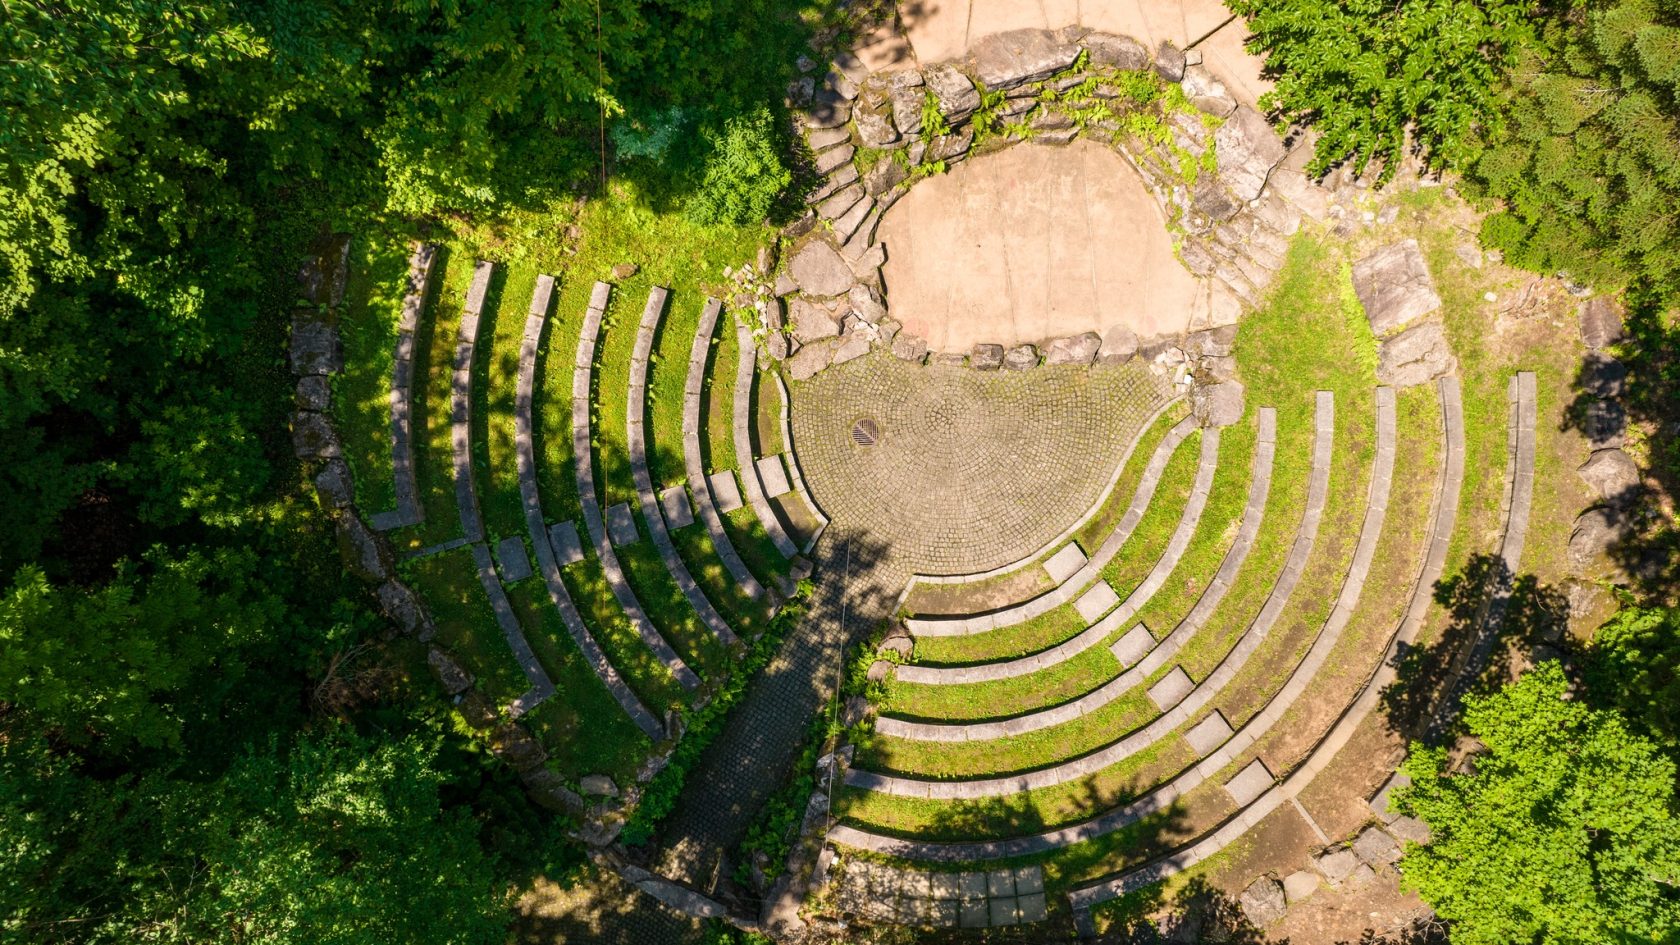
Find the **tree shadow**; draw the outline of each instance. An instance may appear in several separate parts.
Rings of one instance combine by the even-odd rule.
[[[1436,583],[1434,601],[1447,612],[1447,623],[1436,640],[1425,646],[1400,644],[1391,661],[1397,678],[1382,691],[1380,703],[1390,729],[1409,740],[1439,741],[1455,721],[1464,696],[1498,685],[1509,679],[1520,654],[1557,643],[1568,620],[1568,597],[1555,587],[1542,585],[1531,575],[1512,576],[1499,555],[1475,553],[1461,571]]]

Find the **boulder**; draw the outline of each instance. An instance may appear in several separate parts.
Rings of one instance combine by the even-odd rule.
[[[879,682],[885,680],[892,672],[894,664],[887,660],[875,660],[870,666],[866,673],[866,682]]]
[[[1230,356],[1205,357],[1198,360],[1197,369],[1201,372],[1201,376],[1206,383],[1214,383],[1233,380],[1238,377],[1238,366],[1235,358]]]
[[[893,339],[891,343],[891,349],[893,356],[901,360],[919,364],[924,361],[928,352],[928,346],[926,340],[916,335],[903,332],[899,332]]]
[[[857,724],[870,716],[871,712],[871,706],[866,696],[856,695],[848,698],[842,707],[841,720],[843,726],[850,727]]]
[[[561,813],[581,813],[584,808],[583,800],[566,786],[562,775],[548,768],[539,766],[520,773],[520,777],[528,795],[534,803],[549,810]]]
[[[828,338],[802,347],[788,358],[785,363],[791,378],[797,381],[807,380],[829,365],[838,342],[835,338]]]
[[[927,68],[923,73],[928,88],[934,92],[941,110],[950,125],[955,125],[971,116],[980,107],[980,95],[969,78],[949,64],[937,64]]]
[[[499,710],[479,690],[470,689],[457,696],[455,707],[464,722],[475,731],[486,731],[499,720]]]
[[[959,158],[971,149],[973,141],[973,129],[971,125],[966,125],[951,134],[939,136],[933,142],[928,153],[928,160],[950,162]]]
[[[322,375],[336,373],[342,369],[342,349],[337,331],[332,325],[314,318],[300,316],[293,319],[290,340],[290,362],[294,375]]]
[[[1233,354],[1237,328],[1235,324],[1189,333],[1183,347],[1187,355],[1192,358],[1225,357]]]
[[[580,788],[584,794],[594,796],[615,798],[619,796],[619,790],[612,778],[606,775],[594,774],[583,776],[580,780]]]
[[[869,196],[880,196],[908,178],[909,172],[904,163],[890,157],[885,157],[877,162],[861,176],[864,190]]]
[[[1138,336],[1126,325],[1117,325],[1108,329],[1104,334],[1096,358],[1098,364],[1121,364],[1130,360],[1138,351]]]
[[[902,327],[900,323],[889,317],[885,317],[877,324],[878,338],[883,344],[891,346]]]
[[[836,191],[816,206],[819,217],[832,222],[842,218],[866,196],[862,184],[854,183]],[[840,226],[836,223],[836,230]]]
[[[810,104],[804,113],[804,122],[808,127],[822,129],[844,126],[850,118],[850,105],[844,98],[829,90],[824,90],[811,96]]]
[[[803,345],[822,339],[836,336],[839,332],[839,324],[835,313],[831,307],[822,305],[802,297],[795,297],[789,308],[791,319],[791,330],[793,337]]]
[[[764,351],[773,361],[785,361],[793,351],[796,344],[788,335],[782,332],[772,331],[765,336],[764,343]]]
[[[1235,110],[1237,104],[1224,85],[1204,65],[1187,65],[1180,85],[1192,104],[1202,111],[1222,118]]]
[[[878,325],[887,315],[886,307],[869,286],[859,285],[854,287],[848,292],[847,299],[850,312],[869,325]]]
[[[429,620],[416,595],[405,585],[395,580],[388,580],[377,587],[376,594],[382,612],[405,634],[418,634],[429,627]]]
[[[331,406],[331,389],[329,379],[322,375],[307,375],[298,379],[294,401],[296,407],[300,410],[326,412]]]
[[[1191,194],[1191,207],[1197,213],[1213,221],[1227,221],[1236,215],[1243,206],[1228,189],[1212,176],[1200,177]],[[1202,267],[1211,272],[1213,264],[1210,257],[1206,262],[1201,263]]]
[[[1586,301],[1578,309],[1581,337],[1584,344],[1590,349],[1604,348],[1619,341],[1623,338],[1623,318],[1621,308],[1612,298],[1600,295]]]
[[[1092,363],[1103,343],[1102,337],[1094,332],[1087,332],[1074,336],[1053,340],[1048,346],[1045,353],[1045,362],[1049,365],[1073,364],[1088,365]]]
[[[523,727],[515,723],[508,722],[496,727],[492,732],[489,740],[491,753],[518,772],[541,765],[547,758],[546,752],[538,741]]]
[[[1197,385],[1191,393],[1191,410],[1199,425],[1205,428],[1220,428],[1229,426],[1239,421],[1243,415],[1245,390],[1242,384],[1233,380],[1210,385]]]
[[[1240,200],[1247,202],[1259,197],[1272,170],[1285,156],[1285,147],[1261,114],[1249,106],[1238,106],[1215,133],[1215,146],[1219,176]]]
[[[389,579],[393,573],[388,549],[357,515],[343,515],[338,517],[337,523],[342,555],[350,572],[371,583],[379,583]]]
[[[1578,570],[1587,570],[1600,561],[1610,549],[1632,535],[1632,530],[1624,513],[1608,508],[1594,508],[1577,517],[1569,542],[1568,553],[1571,564]]]
[[[1050,31],[1037,29],[1019,29],[985,36],[973,49],[971,54],[976,76],[987,89],[1006,89],[1045,78],[1072,65],[1080,51],[1078,46],[1064,42]]]
[[[1351,849],[1342,848],[1324,853],[1314,860],[1314,867],[1333,885],[1338,885],[1346,879],[1359,864],[1357,857]]]
[[[1185,53],[1169,41],[1162,41],[1157,48],[1155,67],[1158,74],[1164,79],[1170,82],[1178,82],[1182,80],[1187,63]]]
[[[1352,268],[1353,285],[1374,333],[1380,336],[1440,308],[1442,304],[1416,239],[1406,239],[1381,248],[1355,263]]]
[[[1240,896],[1239,901],[1243,913],[1250,923],[1257,928],[1262,928],[1282,918],[1286,914],[1287,905],[1283,885],[1269,876],[1262,876],[1249,885]]]
[[[631,263],[621,263],[613,266],[611,270],[611,278],[615,281],[621,281],[634,277],[639,271],[639,265]]]
[[[314,481],[319,494],[328,508],[341,509],[349,507],[353,502],[354,497],[352,476],[347,464],[343,459],[335,458],[327,461],[320,471],[316,474]]]
[[[893,117],[889,109],[859,108],[854,111],[854,118],[861,142],[869,147],[878,149],[901,143],[901,138],[893,122]]]
[[[440,648],[433,646],[428,649],[427,660],[430,669],[448,694],[453,695],[458,694],[473,686],[474,676],[449,654]]]
[[[1627,372],[1625,365],[1617,359],[1600,351],[1590,351],[1585,354],[1578,376],[1579,386],[1587,393],[1598,398],[1619,398],[1625,391]]]
[[[814,296],[834,296],[843,294],[855,283],[851,269],[838,251],[823,239],[811,239],[793,258],[789,267],[789,273],[802,292]]]
[[[813,78],[809,76],[803,76],[789,82],[785,90],[786,99],[790,105],[796,108],[802,108],[811,105],[815,90],[815,83]]]
[[[1397,842],[1381,829],[1373,826],[1367,828],[1357,837],[1352,846],[1355,856],[1362,862],[1374,868],[1399,861],[1401,854],[1401,850]]]
[[[920,75],[912,71],[898,73],[893,76],[889,93],[892,117],[898,130],[905,136],[915,136],[921,132],[923,125],[922,115],[925,93]]]
[[[1605,449],[1596,451],[1576,471],[1605,501],[1615,504],[1625,503],[1638,496],[1642,479],[1637,466],[1627,454],[1619,449]]]
[[[854,332],[842,339],[840,344],[833,351],[830,360],[831,365],[839,365],[856,359],[868,353],[871,345],[871,339],[867,332]]]
[[[1002,365],[1005,352],[1003,346],[995,344],[977,344],[972,349],[969,357],[971,366],[978,370],[987,371],[998,370]]]
[[[1446,339],[1443,327],[1440,322],[1430,321],[1412,327],[1382,342],[1379,347],[1379,361],[1377,376],[1380,382],[1397,387],[1407,387],[1425,383],[1452,372],[1456,363]]]
[[[1083,45],[1089,52],[1089,60],[1093,65],[1104,66],[1126,71],[1140,71],[1150,66],[1150,57],[1146,47],[1129,37],[1097,32],[1084,36]]]
[[[1036,348],[1030,344],[1023,344],[1009,348],[1003,357],[1002,368],[1011,371],[1023,371],[1035,367],[1039,362],[1039,354]]]
[[[1606,399],[1588,399],[1584,405],[1581,420],[1581,430],[1593,450],[1619,448],[1625,444],[1626,412],[1619,401]]]
[[[1297,870],[1284,878],[1282,885],[1286,900],[1291,904],[1311,896],[1318,888],[1321,882],[1321,877],[1316,873],[1306,870]]]

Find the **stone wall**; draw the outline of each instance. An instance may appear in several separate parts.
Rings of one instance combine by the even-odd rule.
[[[848,56],[817,81],[813,74],[790,85],[789,100],[801,110],[799,127],[823,182],[808,195],[809,213],[782,233],[786,264],[773,284],[767,280],[739,301],[759,310],[770,357],[784,360],[796,380],[881,346],[904,360],[925,361],[931,355],[924,340],[904,334],[885,303],[880,268],[890,250],[874,238],[880,217],[919,179],[968,159],[1028,140],[1060,146],[1081,136],[1113,146],[1140,175],[1171,222],[1183,266],[1211,284],[1206,302],[1187,315],[1191,332],[1236,324],[1244,307],[1261,300],[1304,213],[1322,217],[1327,196],[1297,171],[1278,169],[1288,152],[1261,114],[1235,101],[1196,54],[1164,44],[1153,52],[1127,37],[1068,28],[1056,31],[1021,30],[985,37],[963,60],[871,74]],[[1148,358],[1185,344],[1180,338],[1137,339],[1117,325],[1104,332],[1049,340],[1045,347],[980,345],[969,353],[931,353],[938,361],[964,360],[978,368],[1025,368],[1041,363],[1121,363],[1140,350]],[[1152,71],[1166,92],[1154,102],[1138,102],[1139,77]],[[860,172],[860,157],[876,158]]]

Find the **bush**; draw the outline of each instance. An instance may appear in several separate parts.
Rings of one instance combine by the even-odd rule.
[[[726,119],[721,129],[702,129],[702,136],[710,146],[698,186],[686,202],[685,214],[695,222],[704,225],[730,224],[742,225],[760,222],[769,216],[777,198],[791,182],[792,176],[781,158],[783,142],[768,108],[761,105],[752,111]]]

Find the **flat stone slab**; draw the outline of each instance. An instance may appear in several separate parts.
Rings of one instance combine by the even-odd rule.
[[[1134,665],[1155,646],[1156,641],[1145,626],[1140,623],[1110,647],[1111,652],[1124,667],[1129,667]]]
[[[529,578],[533,572],[523,539],[516,537],[508,537],[500,540],[495,547],[497,563],[503,582],[514,583]]]
[[[1442,304],[1417,240],[1407,239],[1382,248],[1354,263],[1351,274],[1354,287],[1374,333],[1381,335],[1406,325],[1415,319],[1438,309]]]
[[[1184,736],[1185,740],[1196,753],[1198,757],[1204,758],[1227,741],[1234,732],[1223,716],[1216,710],[1201,722],[1196,725]]]
[[[1342,848],[1325,853],[1314,860],[1314,865],[1333,886],[1341,883],[1360,865],[1357,857],[1351,849]]]
[[[1099,581],[1075,601],[1074,608],[1087,625],[1093,623],[1119,603],[1119,596],[1106,581]]]
[[[565,521],[549,526],[548,533],[550,545],[559,566],[564,567],[582,561],[584,556],[580,538],[575,522]]]
[[[664,489],[659,496],[660,505],[668,528],[672,530],[681,529],[694,523],[693,511],[687,491],[681,484]]]
[[[1407,786],[1411,783],[1409,777],[1397,771],[1388,778],[1381,788],[1369,801],[1369,806],[1373,813],[1385,823],[1392,823],[1399,815],[1389,809],[1390,798],[1397,788]]]
[[[1226,783],[1225,788],[1239,807],[1247,806],[1273,786],[1274,776],[1260,759],[1256,759],[1243,769],[1230,781]]]
[[[1194,687],[1194,683],[1180,665],[1175,667],[1171,672],[1148,689],[1148,696],[1163,712],[1178,704]]]
[[[1365,864],[1375,867],[1396,862],[1401,858],[1402,852],[1398,842],[1382,829],[1372,826],[1362,832],[1353,844],[1352,849],[1356,857]]]
[[[736,477],[732,470],[722,470],[709,475],[708,480],[717,510],[725,514],[735,511],[743,506],[743,500]]]
[[[613,544],[618,546],[633,545],[642,537],[636,527],[633,513],[628,503],[621,503],[607,509],[605,515],[608,534]]]
[[[757,460],[756,465],[766,497],[773,498],[783,495],[792,490],[781,455],[769,455]]]
[[[1018,898],[1020,922],[1025,923],[1043,922],[1047,916],[1047,908],[1046,897],[1043,892],[1022,895]]]
[[[1044,568],[1054,583],[1058,585],[1062,584],[1086,564],[1088,559],[1078,545],[1070,542],[1049,558],[1044,564]]]

